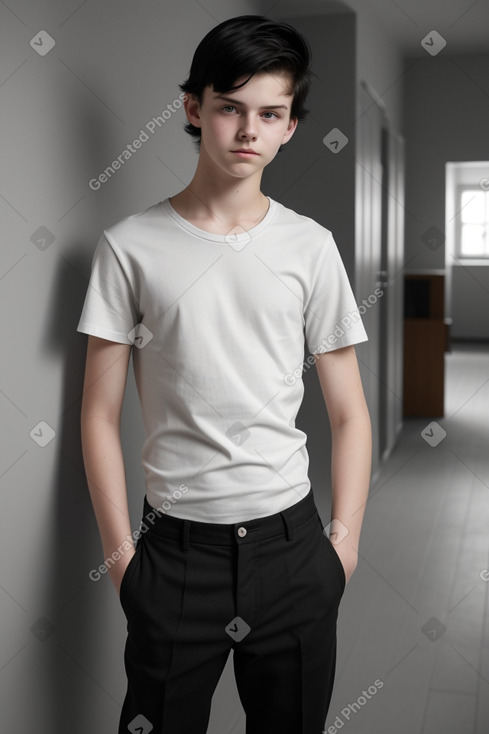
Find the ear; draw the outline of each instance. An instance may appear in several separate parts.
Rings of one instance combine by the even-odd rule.
[[[297,127],[298,123],[298,118],[295,118],[291,117],[286,131],[283,137],[282,141],[282,145],[286,143],[290,140],[294,133]]]
[[[186,115],[189,122],[194,126],[198,128],[201,127],[200,114],[200,103],[197,96],[193,93],[185,95],[183,102]]]

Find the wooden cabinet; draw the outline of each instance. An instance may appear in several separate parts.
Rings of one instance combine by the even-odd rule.
[[[445,354],[448,342],[448,327],[444,315],[444,274],[424,273],[412,273],[405,276],[404,361],[403,392],[403,415],[408,416],[443,417],[444,412]]]

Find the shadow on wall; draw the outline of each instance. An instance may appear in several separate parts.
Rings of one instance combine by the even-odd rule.
[[[110,669],[101,656],[101,643],[105,654],[110,655],[108,629],[114,629],[116,616],[102,598],[102,585],[96,587],[87,574],[101,563],[101,545],[86,481],[81,453],[80,412],[83,385],[87,338],[76,331],[86,291],[94,246],[93,242],[75,241],[75,248],[71,242],[69,262],[60,255],[58,268],[47,312],[51,318],[42,341],[49,353],[61,359],[64,366],[60,416],[58,425],[59,461],[55,477],[51,557],[46,572],[49,607],[46,611],[46,637],[51,632],[49,624],[53,625],[52,636],[45,649],[47,659],[43,667],[44,692],[43,719],[50,722],[52,734],[84,734],[88,731],[103,731],[115,730],[119,712],[121,691],[108,691],[103,684],[111,678],[104,673]],[[73,130],[77,130],[77,141],[95,171],[103,157],[103,151],[110,150],[111,131],[103,115],[99,114],[96,107],[84,107],[80,101],[80,109],[73,112]],[[101,199],[92,196],[85,199],[85,215],[99,222]],[[99,697],[105,699],[96,712],[93,704]],[[107,696],[113,700],[113,707],[107,705]]]

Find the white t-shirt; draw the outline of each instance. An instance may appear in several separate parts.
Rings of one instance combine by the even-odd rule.
[[[305,355],[305,339],[311,353],[324,352],[368,340],[339,252],[330,230],[269,198],[269,211],[257,226],[230,236],[210,233],[191,224],[177,213],[166,199],[105,229],[93,256],[90,281],[77,331],[133,346],[133,366],[146,434],[141,454],[148,502],[164,514],[206,522],[233,523],[276,513],[300,501],[309,492],[307,435],[294,424],[304,394],[303,371],[314,368],[313,357]]]

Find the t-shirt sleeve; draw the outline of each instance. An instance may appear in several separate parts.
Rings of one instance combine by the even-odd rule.
[[[328,352],[336,349],[366,341],[368,339],[345,268],[332,234],[329,232],[323,243],[317,263],[314,280],[304,314],[306,343],[311,354]]]
[[[104,232],[99,241],[92,258],[90,279],[80,319],[76,331],[127,344],[135,344],[128,335],[141,320],[138,305],[127,273],[124,269],[117,253],[106,232]]]

